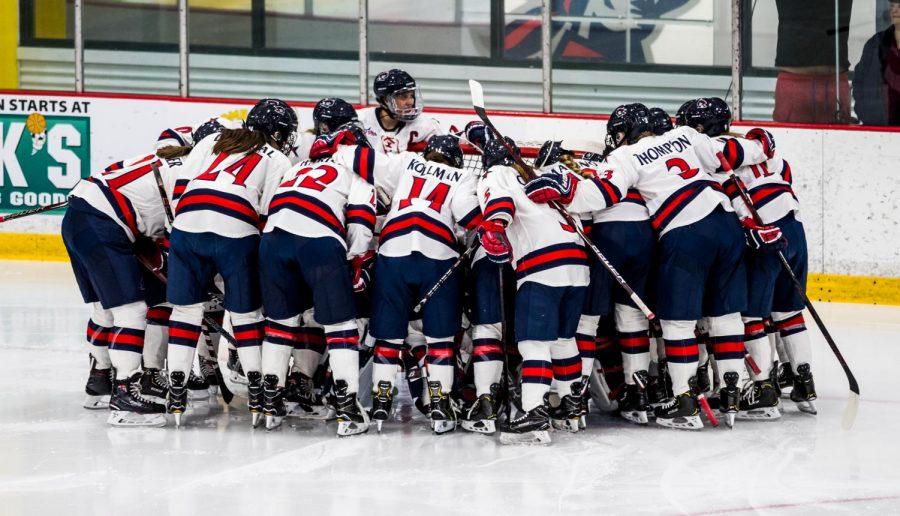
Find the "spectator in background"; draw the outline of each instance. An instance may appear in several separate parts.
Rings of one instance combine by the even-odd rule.
[[[866,125],[885,125],[900,126],[900,0],[891,0],[889,14],[893,25],[871,37],[865,44],[861,58],[854,71],[853,84],[853,95],[855,102],[855,112],[862,123]]]
[[[780,122],[815,123],[850,123],[849,85],[846,73],[849,67],[847,55],[850,14],[853,0],[816,1],[802,0],[776,0],[778,15],[778,35],[775,65],[778,71],[775,94],[774,120]],[[835,12],[834,1],[838,1],[838,61],[835,57]],[[836,71],[840,72],[839,78],[840,104],[836,104]]]

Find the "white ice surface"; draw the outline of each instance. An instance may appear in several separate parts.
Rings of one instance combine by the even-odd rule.
[[[588,432],[576,435],[555,434],[549,447],[512,447],[499,445],[495,438],[461,433],[435,437],[407,405],[400,413],[408,422],[389,422],[384,433],[337,439],[333,424],[301,422],[277,432],[249,429],[249,417],[237,402],[232,410],[216,406],[208,416],[191,418],[186,429],[111,429],[105,423],[107,412],[81,409],[87,364],[83,341],[87,309],[80,301],[67,263],[0,262],[0,515],[229,515],[414,514],[432,516],[447,514],[726,514],[900,513],[900,388],[900,307],[820,304],[820,311],[859,380],[863,397],[856,425],[849,433],[839,427],[847,392],[845,377],[818,332],[814,329],[814,366],[819,394],[819,416],[801,415],[789,401],[780,422],[739,422],[734,430],[707,428],[698,433],[632,426],[603,415],[591,415]]]

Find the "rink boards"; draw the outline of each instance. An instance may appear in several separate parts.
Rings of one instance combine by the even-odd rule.
[[[765,124],[775,136],[779,153],[792,164],[795,189],[804,209],[801,214],[806,229],[813,280],[810,291],[826,300],[900,304],[900,227],[896,217],[900,184],[900,130],[861,130],[857,127]],[[84,176],[115,161],[147,151],[163,128],[195,124],[215,115],[242,119],[252,102],[234,99],[192,99],[104,94],[73,95],[48,92],[8,92],[0,95],[0,160],[0,211],[18,211],[54,202]],[[520,142],[536,145],[548,138],[603,141],[605,118],[596,116],[500,112],[493,117],[498,129]],[[19,259],[60,260],[67,259],[58,233],[61,211],[51,215],[30,217],[0,225],[0,258]],[[449,129],[464,127],[475,115],[464,110],[434,109],[425,111]],[[296,103],[301,128],[312,126],[312,103]],[[487,88],[486,101],[490,107],[491,90]],[[738,132],[752,126],[740,124]]]

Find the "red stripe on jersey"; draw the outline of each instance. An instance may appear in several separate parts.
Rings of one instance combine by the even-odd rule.
[[[519,263],[516,268],[516,273],[522,273],[534,267],[554,261],[568,259],[582,259],[587,260],[587,252],[582,248],[572,248],[568,249],[562,249],[548,252],[545,254],[540,254],[531,258],[526,258]]]
[[[382,230],[380,235],[382,242],[390,235],[410,227],[420,227],[429,231],[437,236],[446,243],[452,247],[455,245],[455,238],[447,228],[418,215],[414,215],[408,218],[399,218],[389,221]]]
[[[178,204],[178,212],[188,206],[200,204],[210,204],[222,207],[239,213],[256,221],[259,221],[259,215],[253,208],[246,203],[227,199],[211,194],[196,194],[188,193],[188,195],[182,197]]]

